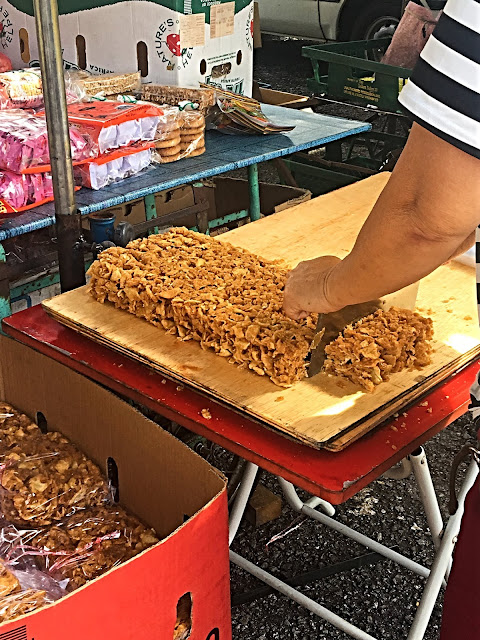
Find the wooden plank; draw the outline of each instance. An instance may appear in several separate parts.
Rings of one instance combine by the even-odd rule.
[[[326,447],[339,450],[423,393],[464,363],[473,359],[480,351],[480,332],[476,321],[475,276],[473,269],[454,263],[440,268],[421,283],[417,306],[434,320],[436,342],[432,364],[421,371],[406,371],[396,374],[372,394],[367,394],[345,381],[322,374],[302,381],[289,389],[283,389],[249,371],[241,370],[212,353],[201,350],[196,343],[180,341],[138,318],[93,300],[84,288],[64,294],[45,303],[46,310],[56,319],[93,339],[122,352],[173,378],[209,394],[265,424],[316,448]],[[251,250],[265,258],[282,259],[291,267],[301,260],[328,253],[342,257],[350,250],[362,224],[389,176],[380,174],[221,236],[222,240]],[[350,439],[343,435],[350,431]]]

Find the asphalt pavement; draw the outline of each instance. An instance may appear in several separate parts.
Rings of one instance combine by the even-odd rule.
[[[375,565],[346,571],[301,588],[302,592],[360,627],[379,640],[406,640],[425,581],[385,559]],[[295,513],[284,505],[281,518],[257,529],[244,522],[233,545],[233,550],[280,577],[293,575],[356,557],[367,552],[363,547],[312,521],[297,522]],[[433,555],[433,546],[414,479],[398,480],[379,479],[337,510],[337,519],[388,546],[398,546],[400,552],[423,564],[431,563]],[[351,637],[339,631],[281,595],[271,594],[256,601],[233,608],[233,640],[291,640],[295,639],[346,640]],[[302,41],[264,40],[264,49],[256,51],[255,78],[279,90],[307,94],[306,80],[311,72],[309,61],[301,57]],[[468,416],[464,416],[429,442],[425,447],[433,479],[442,509],[445,513],[448,499],[448,474],[454,454],[467,442],[475,443],[474,427]],[[232,593],[239,594],[258,588],[262,583],[232,565]],[[438,640],[441,617],[441,601],[440,597],[424,640]],[[295,531],[267,547],[268,540],[293,524],[299,526]],[[265,474],[261,481],[274,491],[280,493],[275,479]],[[329,107],[327,113],[347,117],[351,112]]]

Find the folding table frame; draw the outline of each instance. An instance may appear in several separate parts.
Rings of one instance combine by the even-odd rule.
[[[410,455],[403,459],[399,469],[395,468],[383,475],[400,480],[409,477],[413,471],[427,519],[431,535],[436,551],[434,562],[430,569],[341,523],[334,520],[335,510],[332,504],[315,496],[304,502],[299,497],[293,484],[277,475],[277,479],[287,502],[294,511],[310,518],[330,528],[388,559],[427,579],[426,585],[411,628],[406,640],[422,640],[426,630],[442,585],[448,577],[452,560],[452,556],[458,535],[463,514],[465,497],[472,486],[478,473],[478,465],[474,460],[470,465],[458,497],[458,508],[445,527],[441,515],[424,449],[420,447]],[[234,552],[230,551],[231,562],[339,629],[358,640],[375,640],[377,639],[263,569]],[[254,463],[248,463],[231,512],[229,541],[231,545],[236,535],[250,496],[259,468]]]
[[[200,393],[154,372],[134,361],[94,342],[55,322],[38,306],[3,320],[3,327],[6,334],[85,375],[116,392],[144,406],[223,447],[248,461],[232,507],[230,525],[230,542],[234,539],[260,467],[277,476],[286,500],[295,511],[331,528],[428,580],[407,640],[422,640],[441,587],[448,575],[453,551],[460,525],[465,497],[478,473],[476,462],[471,464],[460,492],[458,510],[444,527],[422,444],[446,427],[466,411],[471,383],[480,369],[480,361],[473,362],[428,393],[402,416],[406,429],[396,429],[392,420],[338,453],[319,451],[293,441]],[[399,479],[407,477],[413,470],[436,550],[434,562],[430,570],[381,544],[336,521],[334,506],[344,502],[384,474]],[[373,637],[232,551],[231,561],[348,634],[360,640],[375,640]],[[315,496],[305,502],[298,497],[295,486],[307,491]]]

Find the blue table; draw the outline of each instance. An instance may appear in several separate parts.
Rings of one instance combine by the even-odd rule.
[[[214,132],[207,132],[206,141],[207,152],[201,156],[162,166],[151,167],[138,175],[99,191],[81,190],[77,195],[77,202],[80,213],[86,215],[154,195],[161,191],[249,166],[249,179],[258,197],[258,181],[257,164],[297,152],[312,149],[369,130],[371,124],[273,106],[263,105],[264,113],[277,123],[295,125],[295,129],[290,133],[265,136],[232,136]],[[0,220],[0,241],[53,225],[55,221],[54,204],[50,203],[23,213]],[[254,205],[257,209],[251,213],[255,219],[258,213],[258,200]]]
[[[260,204],[258,174],[258,164],[286,156],[296,152],[312,149],[371,129],[371,124],[268,105],[263,105],[264,113],[276,123],[294,125],[295,129],[287,134],[232,136],[213,131],[206,134],[206,153],[201,156],[162,166],[152,166],[138,175],[99,191],[84,189],[79,191],[76,198],[79,211],[84,216],[143,198],[145,202],[146,217],[150,220],[156,218],[155,193],[225,173],[240,168],[248,167],[250,195],[249,219],[254,220],[260,218]],[[58,282],[58,274],[49,275],[11,290],[6,254],[2,242],[7,239],[55,225],[54,203],[50,203],[16,215],[0,218],[0,319],[11,315],[10,299],[28,297],[33,292]]]

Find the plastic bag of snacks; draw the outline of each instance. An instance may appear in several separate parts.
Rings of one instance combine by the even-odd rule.
[[[54,601],[47,597],[46,591],[30,589],[19,593],[15,593],[0,599],[0,623],[10,621],[33,611],[41,608]]]
[[[7,70],[4,72],[0,73],[0,109],[27,109],[31,110],[43,108],[44,104],[43,87],[41,72],[40,69],[27,69],[15,71]],[[83,100],[86,96],[85,92],[81,84],[77,83],[71,75],[65,73],[65,84],[67,103],[77,102]]]
[[[5,519],[16,526],[31,527],[42,527],[61,520],[67,515],[84,508],[108,503],[111,498],[109,488],[98,467],[92,462],[61,434],[55,431],[33,438],[28,438],[19,445],[8,450],[0,459],[0,511]]]
[[[41,75],[39,71],[31,70],[22,70],[18,71],[10,71],[0,74],[0,109],[14,109],[18,108],[27,109],[34,109],[42,107],[44,103],[42,83]]]
[[[154,105],[146,104],[127,104],[111,101],[98,101],[100,102],[81,103],[73,104],[68,106],[69,121],[77,127],[82,134],[89,137],[93,144],[97,156],[119,148],[143,141],[153,141],[162,112],[160,108]]]
[[[131,93],[135,93],[141,90],[141,75],[139,71],[131,73],[118,74],[114,73],[99,75],[93,75],[81,70],[81,72],[71,72],[72,81],[75,81],[86,95],[92,97],[108,97]]]
[[[31,562],[26,564],[20,561],[22,568],[18,568],[18,561],[8,562],[0,559],[0,622],[5,622],[40,608],[61,598],[67,594],[65,587],[68,581],[58,582],[46,572],[39,569]]]
[[[0,169],[12,171],[19,173],[30,171],[48,170],[50,161],[48,143],[48,136],[46,122],[43,117],[34,116],[20,110],[0,111]],[[91,156],[91,144],[87,137],[81,134],[75,127],[70,127],[70,137],[72,152],[72,158],[74,162],[85,160]]]
[[[44,529],[20,531],[16,541],[14,539],[8,556],[9,562],[21,562],[26,558],[34,559],[38,570],[47,574],[58,583],[67,585],[67,590],[71,591],[102,575],[114,567],[160,542],[154,530],[144,525],[138,518],[129,514],[119,505],[106,505],[80,511],[66,518],[61,522]]]
[[[182,111],[176,107],[162,107],[163,113],[158,126],[155,141],[155,152],[153,160],[160,164],[173,162],[184,158],[202,155],[205,151],[205,118],[199,111]]]
[[[19,212],[48,202],[53,201],[53,191],[52,178],[50,173],[27,174],[20,174],[8,171],[0,171],[0,213],[6,214]]]
[[[201,113],[206,114],[215,104],[215,88],[205,86],[201,89],[177,87],[173,86],[162,85],[144,84],[142,88],[143,99],[161,105],[166,105],[177,106],[183,102],[193,103],[197,105]]]
[[[102,189],[111,184],[132,176],[140,172],[151,164],[152,159],[151,142],[147,147],[140,145],[108,154],[89,161],[74,168],[74,173],[77,185],[86,187],[96,190]]]
[[[181,123],[181,146],[183,157],[193,157],[201,155],[205,152],[205,117],[200,113],[196,111],[185,110],[180,113]]]
[[[23,440],[42,435],[39,427],[27,416],[17,410],[8,403],[0,402],[0,452],[4,453],[10,448],[19,445]]]

